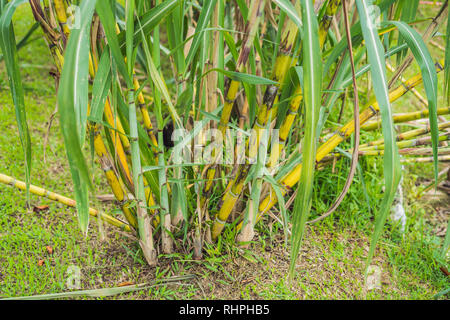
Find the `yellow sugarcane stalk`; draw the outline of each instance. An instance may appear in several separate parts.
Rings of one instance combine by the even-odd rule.
[[[428,125],[424,128],[423,128],[407,131],[397,135],[397,141],[410,139],[414,137],[428,133],[432,130],[431,129],[430,125]],[[359,150],[362,150],[366,148],[368,149],[370,147],[379,145],[384,144],[384,139],[380,139],[375,141],[369,142],[360,146]],[[441,123],[438,124],[438,130],[440,130],[445,129],[450,127],[450,120],[449,122]]]
[[[99,125],[88,125],[94,132],[94,150],[99,158],[100,164],[106,176],[108,182],[116,198],[120,203],[123,212],[127,220],[133,227],[137,228],[137,221],[134,213],[132,209],[130,209],[131,200],[129,200],[122,182],[116,172],[113,171],[114,166],[106,147],[100,134]],[[128,183],[132,186],[132,180],[125,153],[121,141],[117,139],[118,133],[113,130],[109,130],[116,151],[119,158],[119,165],[126,178]],[[111,107],[108,98],[105,104],[105,115],[110,126],[115,127],[117,125],[119,132],[123,138],[125,145],[129,147],[129,142],[124,133],[123,127],[118,119],[114,119]],[[65,13],[66,9],[61,7],[61,3],[59,3],[60,6],[57,10],[55,2],[55,8],[59,22],[64,26],[63,21],[67,21],[67,17]],[[91,77],[94,77],[98,66],[96,59],[95,60],[90,53],[89,58],[89,70]],[[66,35],[70,36],[70,29],[67,28]],[[61,69],[63,64],[61,62]],[[90,108],[88,104],[88,111]]]
[[[62,53],[62,48],[59,43],[60,37],[61,39],[60,33],[56,31],[57,27],[55,22],[55,25],[50,25],[45,21],[44,17],[40,15],[40,11],[36,6],[35,2],[30,2],[31,8],[36,21],[39,22],[40,26],[44,32],[44,37],[55,63],[55,65],[58,71],[62,70],[62,67],[64,60]],[[45,10],[52,13],[50,9],[46,4]],[[50,23],[54,22],[53,19]]]
[[[104,113],[108,123],[112,127],[118,130],[108,130],[118,157],[119,165],[127,180],[127,181],[132,191],[132,182],[131,173],[128,164],[128,159],[127,155],[130,155],[131,146],[128,138],[125,134],[123,127],[119,118],[114,115],[108,98],[105,103]],[[122,208],[127,219],[134,227],[137,227],[137,221],[133,213],[128,209],[129,205],[129,201],[117,198],[117,200],[124,203]],[[144,186],[144,190],[147,201],[147,205],[150,207],[156,205],[149,185],[147,179],[143,176]],[[92,77],[94,77],[97,69],[97,62],[90,54],[89,69]],[[139,84],[135,78],[135,84],[133,84],[139,88]],[[139,96],[143,99],[142,92],[137,96]],[[116,139],[119,135],[121,139]],[[150,212],[154,213],[153,208]],[[98,135],[102,143],[100,135]],[[96,149],[98,155],[100,155]]]
[[[153,133],[153,128],[148,110],[146,106],[144,97],[141,90],[138,95],[138,104],[139,110],[140,110],[143,117],[144,126],[147,131],[147,132],[155,147],[157,146],[157,140],[154,134]],[[133,82],[134,90],[137,91],[141,88],[139,82],[135,76],[133,78]],[[120,33],[120,29],[117,22],[115,26],[116,30],[117,35],[118,34]],[[135,70],[133,70],[133,75],[135,75]],[[125,58],[125,63],[126,61],[126,56]]]
[[[34,185],[30,185],[29,188],[30,192],[36,195],[48,198],[49,199],[71,207],[76,207],[76,201],[67,197],[61,195],[47,190],[43,188]],[[104,221],[110,224],[119,228],[124,231],[131,232],[132,230],[130,226],[123,222],[109,215],[102,212],[99,212],[93,208],[89,208],[89,214],[94,217],[99,217]],[[22,190],[26,190],[26,186],[25,182],[21,181],[9,176],[0,173],[0,183],[13,186],[17,188]]]
[[[68,37],[70,33],[70,30],[67,24],[67,21],[66,8],[63,2],[63,0],[54,0],[54,6],[57,16],[58,20],[62,27],[64,34]]]
[[[354,120],[352,120],[342,127],[317,149],[316,156],[316,162],[319,162],[327,155],[338,145],[347,138],[354,132],[355,128]],[[302,167],[302,162],[293,168],[290,172],[277,181],[282,186],[281,191],[283,195],[295,185],[299,181]],[[407,81],[405,85],[400,86],[390,92],[389,97],[390,101],[393,102],[405,94],[411,88],[415,87],[423,81],[420,73]],[[278,201],[275,192],[272,187],[271,187],[268,195],[260,202],[259,209],[259,213],[257,219],[258,222],[263,215],[275,205]],[[362,125],[379,112],[379,107],[377,101],[372,101],[360,114],[359,121]],[[442,62],[436,64],[437,72],[443,71]],[[238,230],[242,228],[242,221],[237,227]]]
[[[134,211],[130,208],[131,202],[128,198],[123,182],[114,170],[114,166],[107,149],[100,134],[99,127],[97,124],[88,126],[94,131],[94,149],[99,157],[100,164],[105,173],[108,182],[116,198],[119,202],[126,218],[133,227],[137,227],[137,223]],[[124,174],[127,181],[132,189],[132,179],[127,160],[126,154],[130,154],[130,144],[119,118],[115,117],[108,98],[105,103],[104,113],[108,124],[117,130],[108,130],[119,159],[119,166]],[[58,20],[63,27],[67,27],[66,7],[63,8],[63,2],[55,3],[57,16]],[[96,59],[90,53],[89,58],[89,74],[94,78],[98,65]],[[152,207],[155,203],[147,181],[144,177],[144,187],[148,205]],[[63,62],[63,57],[61,53],[58,60],[57,67],[61,73]],[[66,28],[64,30],[66,36],[70,36],[70,29]],[[141,92],[138,96],[140,101],[144,100]],[[139,88],[139,83],[135,80],[134,84]]]
[[[427,109],[425,110],[402,114],[398,114],[393,116],[393,122],[395,123],[399,123],[416,120],[425,118],[429,116],[429,110]],[[381,127],[381,121],[372,121],[362,126],[361,129],[368,131],[377,129]],[[443,115],[450,114],[450,106],[446,107],[437,109],[437,115]]]
[[[268,168],[273,168],[277,163],[284,147],[290,131],[297,114],[300,106],[303,99],[301,86],[298,84],[295,89],[288,108],[287,114],[280,127],[278,141],[273,145],[268,164]],[[323,48],[332,20],[338,9],[341,3],[341,0],[331,0],[328,4],[324,15],[319,24],[319,44],[321,49]]]
[[[432,157],[422,157],[420,158],[412,158],[400,159],[401,163],[417,163],[430,162],[434,162],[434,158]],[[438,156],[438,161],[441,162],[449,162],[450,160],[450,155],[441,155],[443,156]]]
[[[237,62],[236,71],[241,73],[244,71],[251,49],[263,12],[265,0],[254,1],[250,9],[250,14],[246,28],[248,30],[248,35],[243,44],[240,51],[239,57]],[[218,126],[218,129],[223,137],[225,137],[227,127],[231,114],[232,109],[238,93],[240,85],[239,81],[228,79],[228,83],[224,99],[224,104]],[[210,167],[206,173],[207,181],[206,181],[203,194],[207,194],[211,188],[216,171],[215,167]],[[217,150],[215,148],[212,153],[213,157],[216,157]],[[201,202],[203,204],[204,200],[204,196]]]
[[[125,189],[113,170],[113,166],[108,155],[107,150],[99,133],[98,125],[90,126],[88,127],[94,130],[94,148],[99,158],[100,164],[105,173],[107,180],[111,187],[118,201],[120,201],[122,209],[126,218],[132,226],[136,227],[136,220],[133,215],[132,210],[129,209],[129,204],[126,200],[126,194]],[[52,44],[49,48],[55,61],[56,68],[60,74],[64,63],[64,58],[58,46],[54,43],[48,42]],[[65,11],[61,9],[61,5],[58,9],[59,14],[59,19],[65,19]],[[90,62],[89,69],[92,73],[94,71],[91,59]],[[46,32],[44,32],[46,39],[50,40],[50,35]],[[70,31],[65,34],[69,35]]]
[[[156,137],[153,132],[153,128],[148,110],[146,106],[144,97],[142,93],[143,92],[139,92],[138,97],[138,104],[139,110],[140,110],[143,117],[143,120],[144,126],[154,146],[157,147],[158,143]],[[137,91],[140,87],[139,82],[134,76],[133,82],[134,88]]]
[[[414,88],[412,88],[411,91],[419,100],[422,104],[422,109],[427,109],[428,105],[428,103],[426,99]],[[394,73],[395,71],[394,67],[387,61],[386,62],[386,67],[390,72]],[[404,84],[406,80],[403,76],[400,76],[399,78],[402,83]]]
[[[395,142],[399,150],[406,148],[416,147],[432,143],[431,142],[431,137],[430,136],[426,137],[414,139]],[[360,155],[383,155],[385,147],[383,144],[363,149],[358,149]],[[334,153],[334,154],[323,158],[320,162],[323,163],[342,156],[340,153]],[[448,141],[450,133],[444,133],[438,137],[438,141]],[[399,151],[399,154],[406,151]]]
[[[237,176],[232,182],[222,200],[222,204],[214,222],[212,230],[212,238],[216,239],[223,229],[226,221],[243,189],[245,179],[249,170],[247,165],[239,166]],[[248,148],[249,152],[249,158],[252,160],[257,153],[261,136],[269,118],[275,116],[279,98],[277,86],[273,85],[267,87],[264,99],[263,104],[260,108],[253,128],[256,132],[256,137],[250,140]],[[282,84],[284,83],[284,79],[290,67],[297,62],[297,59],[291,57],[291,52],[296,36],[292,30],[297,31],[297,26],[289,20],[284,36],[285,41],[280,42],[281,53],[277,58],[272,79]],[[299,85],[295,91],[291,104],[299,102],[291,108],[296,111],[301,101],[301,90]],[[330,6],[327,10],[328,14],[333,14],[341,2],[337,0],[330,1]],[[325,18],[324,22],[321,25],[323,32],[327,32],[331,22],[325,21],[329,18]],[[294,111],[291,111],[287,118],[291,126],[294,119]],[[283,132],[289,132],[288,124],[284,124]],[[273,158],[271,162],[277,157],[276,153],[271,153]],[[326,37],[322,37],[323,41],[322,46]],[[280,149],[280,145],[275,147]]]
[[[408,147],[419,146],[424,144],[431,143],[431,135],[426,137],[413,139],[409,140],[405,140],[396,142],[398,148],[403,148]],[[361,152],[372,151],[384,150],[385,149],[385,145],[384,144],[380,144],[380,145],[373,146],[357,150]],[[444,141],[449,137],[450,133],[444,133],[439,136],[438,141]]]
[[[109,155],[100,133],[100,129],[99,125],[96,124],[92,125],[88,125],[93,129],[94,139],[94,149],[96,153],[99,158],[99,162],[101,167],[105,174],[107,181],[111,188],[115,197],[119,202],[123,212],[128,222],[135,228],[137,227],[137,221],[134,212],[131,211],[129,207],[130,205],[126,191],[122,181],[118,178],[118,174],[114,170],[114,166],[112,160]]]
[[[320,22],[319,23],[319,42],[322,46],[325,42],[330,27],[334,16],[336,13],[341,3],[341,0],[330,0],[328,4],[324,14]]]

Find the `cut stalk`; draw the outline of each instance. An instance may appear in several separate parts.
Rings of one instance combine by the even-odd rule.
[[[67,197],[61,195],[47,190],[43,188],[34,185],[30,185],[30,192],[36,195],[41,196],[60,203],[70,207],[76,207],[76,201]],[[93,208],[89,208],[89,214],[94,217],[100,217],[104,221],[123,230],[123,231],[132,232],[132,228],[130,226],[123,222],[102,212],[100,212]],[[21,190],[26,190],[26,186],[25,182],[21,181],[9,176],[0,173],[0,183],[13,186]]]
[[[407,131],[397,135],[397,141],[406,140],[408,140],[417,136],[423,135],[428,133],[432,130],[428,124],[425,128],[423,128]],[[366,144],[362,144],[359,149],[360,150],[370,147],[379,145],[384,144],[384,139],[380,139]],[[446,123],[441,123],[437,126],[439,130],[445,129],[450,127],[450,122],[444,122]]]
[[[427,109],[425,110],[402,114],[398,114],[393,116],[393,122],[395,123],[399,123],[416,120],[421,119],[428,118],[429,114],[429,110]],[[368,131],[379,129],[381,126],[381,121],[371,121],[362,126],[361,129]],[[437,110],[437,115],[445,115],[450,114],[450,105],[449,107],[439,108]]]

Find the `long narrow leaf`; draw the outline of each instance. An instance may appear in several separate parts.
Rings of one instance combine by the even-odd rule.
[[[204,30],[208,25],[211,16],[214,10],[215,5],[218,0],[211,0],[203,3],[203,8],[200,15],[195,31],[195,35],[191,44],[189,52],[186,58],[185,67],[189,66],[191,63],[199,47],[201,39],[203,38],[203,34]]]
[[[372,1],[356,0],[357,8],[361,21],[361,27],[367,50],[371,71],[372,82],[376,97],[380,107],[382,122],[382,130],[386,148],[384,156],[384,169],[385,191],[380,210],[376,219],[376,223],[374,232],[372,236],[366,267],[370,264],[375,250],[376,244],[382,233],[383,227],[395,196],[400,178],[401,174],[401,170],[392,119],[392,114],[387,83],[387,79],[385,61],[383,48],[377,32],[377,29],[373,20],[374,17],[370,15],[371,11]]]
[[[81,14],[80,28],[72,30],[67,46],[65,58],[65,62],[63,67],[58,94],[58,101],[61,127],[65,143],[68,158],[74,184],[75,194],[77,202],[78,218],[81,230],[85,233],[87,230],[89,220],[87,187],[92,187],[86,162],[82,154],[82,146],[85,138],[88,97],[88,74],[90,41],[89,40],[91,22],[94,11],[96,0],[86,0],[82,2],[80,10]]]
[[[295,201],[294,206],[292,222],[292,240],[290,270],[289,274],[291,279],[293,278],[297,259],[299,252],[305,226],[310,210],[314,179],[314,173],[316,153],[316,128],[318,120],[321,101],[322,66],[320,45],[318,35],[318,23],[314,11],[313,5],[311,0],[302,0],[303,37],[303,81],[305,113],[305,131],[302,148],[303,158],[303,164],[298,191]]]
[[[434,65],[433,60],[422,38],[419,33],[405,23],[404,22],[390,21],[388,23],[396,26],[403,37],[403,39],[408,45],[418,63],[421,70],[424,85],[428,100],[429,115],[434,161],[435,181],[437,185],[438,167],[438,134],[439,136],[437,113],[437,83],[438,81],[436,69]]]
[[[23,89],[19,66],[14,30],[11,22],[13,14],[18,6],[26,1],[24,0],[13,0],[7,4],[4,8],[0,8],[1,15],[0,18],[0,44],[8,75],[12,97],[15,108],[16,119],[17,119],[19,135],[25,157],[25,169],[27,201],[29,201],[29,191],[31,168],[31,141],[27,123]]]

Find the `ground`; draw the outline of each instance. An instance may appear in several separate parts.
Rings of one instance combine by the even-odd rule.
[[[259,228],[251,249],[236,249],[231,246],[233,234],[228,230],[219,244],[211,245],[200,262],[193,260],[189,244],[177,244],[177,253],[170,256],[159,256],[159,267],[151,268],[146,265],[134,239],[110,226],[100,225],[92,218],[87,236],[80,233],[74,209],[31,195],[32,208],[26,209],[25,193],[8,186],[0,185],[0,297],[12,297],[59,293],[71,290],[71,271],[79,268],[81,276],[80,289],[99,289],[157,281],[157,285],[151,288],[114,296],[107,299],[363,299],[429,299],[450,287],[449,277],[444,272],[450,265],[438,257],[449,215],[448,197],[432,203],[425,198],[417,199],[417,193],[423,186],[422,182],[432,176],[432,164],[405,165],[404,179],[405,207],[408,219],[404,234],[388,222],[372,263],[381,268],[381,288],[367,291],[364,284],[364,268],[373,225],[373,214],[382,196],[382,161],[380,157],[361,161],[368,198],[366,200],[360,177],[356,178],[343,204],[332,216],[317,224],[308,226],[294,280],[290,284],[286,276],[289,263],[289,248],[285,247],[283,232],[277,222],[270,221]],[[72,187],[57,117],[53,121],[45,148],[48,123],[55,106],[55,90],[54,81],[50,74],[52,67],[47,48],[38,32],[31,37],[37,39],[20,51],[21,70],[25,85],[27,113],[33,146],[32,183],[58,193],[72,197]],[[17,131],[14,111],[3,61],[0,70],[0,172],[24,180],[24,159]],[[337,163],[335,171],[344,173],[331,179],[329,174],[330,168],[318,173],[315,184],[314,209],[318,212],[325,211],[344,184],[349,163],[344,160]],[[31,15],[26,6],[21,6],[15,18],[16,33],[19,39],[31,26]],[[417,101],[410,95],[393,104],[397,111],[414,110]],[[111,203],[94,201],[91,206],[112,214],[118,214]],[[162,278],[180,275],[195,275],[195,278],[164,285]],[[101,174],[96,174],[96,194],[106,194],[108,190]],[[47,209],[40,211],[35,207],[48,205]]]

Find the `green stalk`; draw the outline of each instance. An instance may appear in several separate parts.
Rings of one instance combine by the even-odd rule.
[[[131,80],[127,82],[128,88],[128,99],[129,116],[131,152],[133,179],[137,204],[137,212],[139,239],[140,245],[147,262],[150,266],[156,265],[156,250],[154,249],[152,229],[150,222],[150,218],[147,212],[146,201],[141,163],[138,130],[138,125],[136,113],[135,95],[134,86]],[[133,79],[134,61],[134,44],[134,0],[126,0],[126,42],[127,64],[127,68],[129,79]]]
[[[158,173],[159,184],[160,190],[160,217],[162,248],[163,253],[169,254],[172,253],[173,248],[173,244],[171,236],[169,233],[172,231],[169,207],[169,198],[165,166],[163,132],[164,122],[163,124],[162,109],[162,100],[158,88],[153,87],[155,112],[158,130],[158,165],[162,166]],[[153,33],[152,60],[156,69],[160,70],[160,50],[159,43],[160,35],[159,26],[156,26]],[[179,125],[176,121],[174,127],[178,129]],[[156,0],[156,5],[160,4],[160,0]],[[149,42],[145,41],[144,45]],[[174,170],[179,170],[179,168]]]

